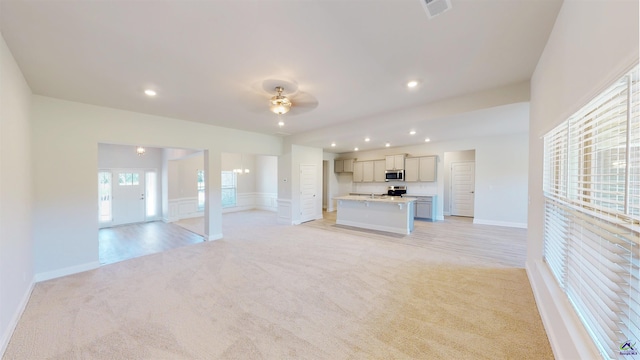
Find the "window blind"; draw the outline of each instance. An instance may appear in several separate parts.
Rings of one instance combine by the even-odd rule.
[[[626,342],[640,343],[640,242],[639,238],[640,204],[640,126],[638,66],[634,70],[616,82],[592,101],[544,137],[544,156],[543,191],[545,199],[544,236],[544,259],[604,358],[619,358]]]

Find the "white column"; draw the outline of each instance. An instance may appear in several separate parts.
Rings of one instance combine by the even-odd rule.
[[[205,229],[206,239],[209,241],[220,239],[223,237],[222,230],[222,217],[221,194],[221,152],[213,150],[204,150],[205,179],[206,184],[205,189]]]

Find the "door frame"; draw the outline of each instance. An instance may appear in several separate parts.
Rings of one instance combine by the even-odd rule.
[[[98,222],[98,227],[99,229],[123,225],[134,224],[132,223],[115,223],[112,218],[115,216],[113,204],[113,197],[115,184],[118,180],[117,175],[118,172],[137,172],[141,174],[139,181],[143,189],[144,195],[143,218],[142,222],[154,221],[161,218],[157,213],[155,217],[147,217],[147,199],[148,195],[147,182],[147,173],[152,172],[156,173],[156,184],[155,188],[156,196],[156,201],[161,201],[161,189],[159,189],[158,184],[160,179],[158,179],[159,173],[158,168],[99,168],[96,175],[102,172],[111,172],[111,195],[112,219],[108,222]],[[99,215],[99,208],[98,210],[98,217]]]
[[[317,219],[317,211],[318,195],[317,197],[318,189],[318,168],[317,164],[300,164],[299,167],[300,174],[299,181],[299,191],[300,195],[299,208],[299,216],[298,223],[301,223]],[[302,175],[304,166],[305,167],[313,168],[314,172],[313,183],[313,193],[314,191],[313,200],[313,211],[308,217],[304,217],[303,210],[304,197],[303,196],[303,188],[305,184],[302,179],[303,179]]]
[[[463,160],[461,161],[454,161],[450,163],[449,174],[449,212],[451,216],[456,216],[475,217],[475,166],[476,160]],[[453,168],[455,164],[461,164],[464,163],[473,163],[473,182],[474,188],[472,192],[473,196],[473,203],[472,212],[473,212],[471,216],[465,215],[454,215],[453,212],[454,193],[453,189],[454,179],[453,172]]]

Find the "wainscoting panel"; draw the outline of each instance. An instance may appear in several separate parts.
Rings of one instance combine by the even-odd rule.
[[[292,200],[288,199],[277,199],[277,205],[278,203],[277,212],[277,222],[281,224],[292,224]]]
[[[236,206],[227,207],[222,209],[222,213],[236,212],[257,209],[276,212],[278,208],[277,197],[277,193],[266,193],[250,192],[248,193],[238,193]],[[183,219],[204,216],[204,211],[198,211],[198,199],[195,197],[191,198],[169,199],[169,216],[162,219],[166,222],[173,222]]]
[[[204,216],[204,211],[198,211],[198,197],[188,197],[190,198],[185,198],[169,199],[169,216],[164,219],[165,222],[174,222],[182,219],[189,218]]]
[[[277,193],[256,193],[255,202],[255,206],[257,209],[271,211],[276,212],[278,209]]]

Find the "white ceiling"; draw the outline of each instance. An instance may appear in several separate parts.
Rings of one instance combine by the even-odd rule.
[[[298,143],[337,152],[351,151],[366,136],[373,138],[368,148],[380,147],[388,140],[395,146],[414,144],[429,136],[434,142],[463,136],[527,130],[528,98],[508,96],[514,87],[521,95],[543,49],[562,0],[452,0],[452,10],[429,20],[419,0],[334,0],[126,1],[52,0],[30,1],[0,0],[0,29],[34,94],[270,134],[292,134]],[[277,116],[267,110],[269,94],[263,88],[263,82],[296,85],[299,95],[293,95],[294,108],[297,99],[318,101],[315,108],[283,115],[285,126],[279,129]],[[459,111],[430,112],[430,107],[465,98],[473,98],[474,106],[460,106]],[[489,102],[483,103],[483,93],[489,89],[499,89]],[[405,85],[411,79],[421,80],[419,88],[409,91]],[[142,93],[145,88],[154,88],[159,94],[151,99]],[[419,131],[414,137],[407,135],[412,127]],[[339,144],[334,148],[329,147],[332,140]],[[502,92],[504,100],[495,99]]]

